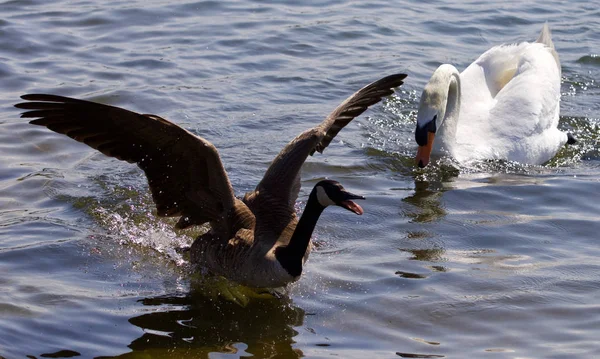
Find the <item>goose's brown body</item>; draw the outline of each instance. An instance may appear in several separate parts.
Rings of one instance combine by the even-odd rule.
[[[84,143],[108,156],[136,164],[145,172],[159,216],[179,216],[178,229],[210,222],[210,231],[196,239],[191,248],[191,261],[238,283],[254,287],[278,287],[298,279],[310,249],[310,236],[323,207],[314,188],[299,224],[294,207],[300,188],[300,169],[307,157],[317,151],[322,152],[341,129],[370,106],[393,93],[393,88],[401,85],[406,75],[398,74],[383,78],[359,90],[334,110],[321,124],[302,133],[284,147],[272,163],[255,190],[246,194],[242,200],[237,199],[217,151],[211,143],[158,116],[135,113],[121,108],[54,95],[34,94],[21,96],[27,101],[14,106],[27,110],[21,117],[32,118],[31,124],[41,125]],[[343,196],[337,204],[358,213],[349,198],[359,198],[326,183],[327,189]]]

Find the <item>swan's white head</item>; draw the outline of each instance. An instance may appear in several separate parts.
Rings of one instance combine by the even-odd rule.
[[[417,124],[415,132],[415,140],[419,146],[416,159],[417,163],[420,167],[424,167],[428,164],[432,149],[436,133],[447,117],[447,113],[455,118],[457,117],[460,98],[460,82],[458,70],[454,66],[447,64],[443,64],[436,69],[423,91],[421,97],[417,117]]]

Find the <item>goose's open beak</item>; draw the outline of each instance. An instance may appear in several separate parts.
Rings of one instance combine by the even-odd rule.
[[[351,199],[363,199],[364,201],[365,197],[363,196],[357,195],[347,192],[345,192],[345,197],[343,201],[339,202],[339,206],[340,206],[355,213],[359,215],[363,215],[364,211],[361,206],[360,206]]]
[[[427,144],[418,147],[416,158],[417,165],[421,168],[423,168],[428,165],[430,158],[431,150],[432,152],[433,142],[435,137],[435,133],[431,132],[427,132]]]

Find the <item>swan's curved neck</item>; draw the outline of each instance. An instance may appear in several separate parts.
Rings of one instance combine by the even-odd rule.
[[[453,66],[453,70],[450,74],[447,89],[447,100],[444,119],[444,124],[441,128],[440,138],[442,143],[446,140],[452,143],[445,143],[450,149],[456,141],[456,133],[459,116],[461,100],[460,76],[457,70]]]
[[[299,220],[292,236],[287,246],[277,248],[275,251],[275,257],[291,276],[296,277],[302,273],[302,268],[303,260],[310,242],[311,237],[318,220],[325,207],[320,204],[317,197],[317,193],[314,188],[310,195],[305,208]]]
[[[427,112],[434,111],[438,116],[436,139],[436,147],[451,151],[456,139],[456,133],[461,101],[461,91],[460,74],[454,66],[447,64],[443,64],[433,74],[424,91],[427,96],[425,101],[421,103],[421,106],[427,106],[431,109]]]

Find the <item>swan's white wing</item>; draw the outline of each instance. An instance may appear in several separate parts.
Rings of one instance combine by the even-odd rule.
[[[485,52],[461,74],[461,102],[460,119],[457,130],[457,144],[452,155],[460,161],[491,158],[505,159],[528,163],[540,164],[550,159],[567,140],[567,136],[557,129],[560,97],[560,65],[550,37],[549,31],[545,25],[538,42],[496,46]]]
[[[518,69],[520,58],[528,45],[528,42],[516,45],[506,45],[496,46],[490,49],[483,54],[460,74],[461,84],[461,97],[460,118],[457,126],[456,143],[452,156],[461,161],[476,159],[498,158],[498,149],[490,146],[489,142],[503,135],[495,130],[495,124],[492,119],[492,113],[498,101],[498,95],[514,77]]]
[[[540,43],[528,44],[520,57],[517,70],[514,76],[499,92],[496,97],[496,103],[490,112],[490,129],[494,136],[495,147],[502,153],[504,158],[527,163],[540,164],[550,159],[567,140],[566,135],[557,130],[559,115],[560,89],[560,72],[550,48]]]
[[[539,43],[546,45],[550,50],[550,51],[554,58],[559,71],[559,75],[561,76],[561,67],[559,58],[558,54],[555,49],[554,44],[551,37],[551,33],[549,27],[547,23],[545,23],[543,28],[536,42]]]

